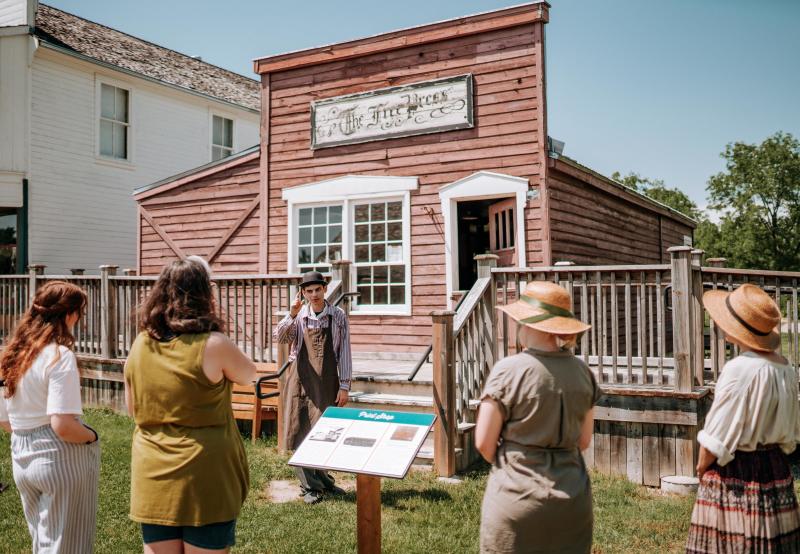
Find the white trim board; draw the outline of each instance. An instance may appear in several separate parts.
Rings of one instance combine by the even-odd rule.
[[[444,223],[445,239],[446,287],[448,303],[452,293],[458,285],[458,249],[457,238],[458,234],[457,205],[458,201],[467,201],[511,197],[516,197],[516,239],[519,267],[526,267],[525,212],[529,183],[528,179],[514,176],[484,171],[480,171],[439,188],[439,194]]]

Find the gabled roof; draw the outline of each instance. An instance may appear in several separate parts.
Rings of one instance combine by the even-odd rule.
[[[119,31],[40,3],[36,15],[34,33],[38,38],[48,44],[161,82],[256,111],[260,110],[260,87],[257,81],[189,56],[129,35]]]

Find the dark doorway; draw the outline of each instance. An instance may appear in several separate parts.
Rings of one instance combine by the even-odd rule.
[[[490,247],[489,226],[489,206],[498,201],[495,199],[474,201],[462,201],[457,204],[458,238],[458,290],[466,291],[472,287],[477,278],[477,267],[474,256],[489,252]]]
[[[17,208],[0,208],[0,275],[13,274],[17,272],[17,243],[18,231],[17,233],[18,221]]]

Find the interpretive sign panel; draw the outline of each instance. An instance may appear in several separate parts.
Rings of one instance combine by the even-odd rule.
[[[320,100],[311,103],[312,149],[436,132],[473,127],[472,78],[470,74],[441,79]]]
[[[324,413],[289,461],[290,465],[350,472],[396,478],[404,478],[429,432],[436,416],[429,414],[330,407]]]

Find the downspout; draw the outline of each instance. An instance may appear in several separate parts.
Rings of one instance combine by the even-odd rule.
[[[21,275],[27,271],[28,261],[28,178],[24,178],[22,182],[22,205],[17,211],[17,263],[16,272]]]

